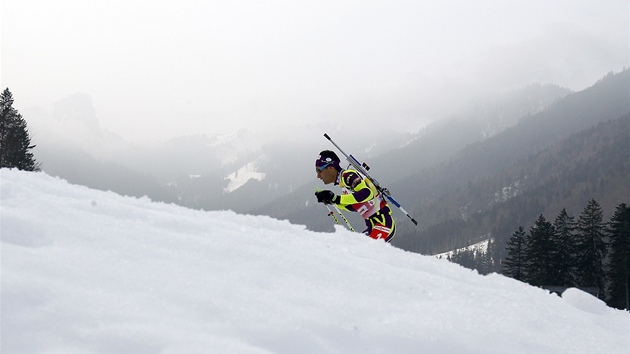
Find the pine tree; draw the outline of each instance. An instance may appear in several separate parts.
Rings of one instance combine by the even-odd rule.
[[[26,122],[13,106],[14,98],[7,87],[0,95],[0,167],[17,168],[21,170],[32,171],[39,171],[39,165],[37,164],[31,151],[35,146],[31,144]]]
[[[502,273],[507,276],[523,282],[525,279],[524,268],[525,270],[526,252],[526,233],[521,225],[518,230],[514,232],[507,243],[506,249],[507,255],[502,264]]]
[[[554,249],[553,238],[554,230],[553,226],[550,222],[546,221],[545,217],[541,214],[530,230],[529,237],[526,238],[526,281],[532,285],[536,286],[551,285],[555,285],[553,281],[554,273],[553,265],[551,260]]]
[[[577,224],[577,228],[575,250],[575,257],[578,277],[577,281],[579,286],[586,287],[595,287],[602,291],[604,286],[604,273],[603,262],[606,252],[606,248],[602,210],[598,202],[592,199],[587,205],[579,217]]]
[[[624,202],[616,208],[615,212],[611,218],[607,232],[610,242],[610,260],[607,269],[607,273],[609,281],[608,295],[607,302],[610,306],[621,309],[630,309],[630,298],[629,294],[630,278],[630,262],[629,258],[630,252],[630,208]]]
[[[555,251],[552,255],[552,267],[556,270],[555,274],[554,285],[567,286],[575,286],[575,276],[574,249],[575,247],[574,242],[575,226],[574,217],[568,215],[564,208],[554,221],[554,228],[555,232],[553,236],[554,250]]]

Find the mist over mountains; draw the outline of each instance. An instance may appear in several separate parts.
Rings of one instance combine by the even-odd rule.
[[[418,197],[412,200],[410,208],[416,212],[424,230],[410,230],[409,225],[402,225],[404,235],[409,229],[415,236],[401,238],[398,242],[413,242],[416,246],[402,246],[426,253],[437,253],[452,249],[453,240],[459,240],[458,247],[476,242],[482,239],[507,237],[519,225],[528,225],[540,213],[556,214],[564,207],[575,213],[591,198],[601,199],[603,208],[610,211],[621,202],[626,202],[629,196],[628,135],[627,115],[630,110],[630,81],[627,70],[616,75],[610,74],[588,89],[564,97],[537,114],[522,117],[516,125],[489,139],[468,145],[452,158],[419,174],[394,183],[391,188],[402,189]],[[620,172],[614,180],[608,172],[612,161],[619,161]],[[512,204],[511,197],[501,195],[507,188],[512,190],[512,197],[518,196],[521,203]],[[593,167],[579,173],[579,166]],[[612,126],[616,126],[615,135],[608,134]],[[584,190],[575,188],[579,184],[585,184]]]
[[[184,206],[209,210],[228,209],[244,213],[278,198],[313,180],[313,161],[321,149],[329,149],[320,132],[327,131],[338,136],[345,136],[344,141],[360,147],[366,157],[372,156],[369,151],[388,151],[399,145],[411,135],[384,130],[376,131],[370,128],[357,129],[358,134],[349,136],[343,128],[319,124],[311,126],[286,126],[281,129],[271,127],[267,130],[241,130],[226,134],[209,135],[205,134],[176,137],[161,143],[139,145],[124,141],[120,137],[100,128],[89,95],[75,94],[62,99],[51,107],[25,109],[25,116],[29,117],[29,127],[36,145],[35,152],[44,172],[93,188],[113,191],[132,196],[147,196],[156,201],[173,202]]]
[[[415,252],[438,253],[485,239],[507,237],[517,223],[525,223],[540,212],[556,213],[554,206],[581,209],[583,199],[601,195],[604,210],[629,196],[621,181],[628,181],[628,151],[623,148],[624,136],[627,144],[627,119],[623,118],[630,110],[628,69],[616,74],[611,73],[586,90],[575,92],[553,85],[533,85],[480,102],[457,115],[437,121],[418,132],[402,132],[374,127],[289,126],[262,131],[241,130],[230,134],[184,136],[151,146],[140,146],[125,141],[100,128],[89,95],[79,94],[64,98],[52,107],[22,110],[36,145],[34,153],[44,172],[93,188],[134,196],[147,196],[153,200],[175,203],[192,208],[211,210],[231,209],[239,213],[262,214],[304,225],[313,230],[332,230],[332,222],[323,207],[316,203],[312,192],[323,185],[315,177],[313,162],[320,150],[335,149],[321,136],[326,132],[348,152],[369,164],[374,175],[421,224],[416,228],[400,213],[395,212],[399,227],[393,245]],[[579,166],[589,166],[602,161],[602,153],[616,156],[609,161],[621,161],[621,168],[613,179],[604,167],[592,170],[579,181],[569,180]],[[523,198],[539,199],[526,208],[512,203]],[[597,189],[579,190],[573,184],[597,184]],[[361,225],[362,221],[353,215],[347,215],[353,224]],[[551,161],[562,161],[552,168],[544,169]],[[516,217],[505,210],[521,210]],[[557,197],[561,187],[564,197]]]

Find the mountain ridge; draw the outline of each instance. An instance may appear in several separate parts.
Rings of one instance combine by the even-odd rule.
[[[565,141],[583,132],[595,129],[603,123],[614,124],[618,119],[619,133],[615,153],[627,159],[628,153],[624,148],[627,131],[627,119],[622,117],[630,111],[630,103],[627,99],[630,95],[628,70],[615,75],[609,74],[589,89],[568,96],[550,107],[548,111],[524,119],[517,125],[489,140],[471,145],[462,151],[458,156],[442,166],[442,170],[430,172],[413,183],[401,183],[408,190],[424,197],[424,204],[411,205],[408,209],[417,213],[417,219],[424,221],[425,229],[434,225],[451,223],[450,232],[454,229],[469,228],[468,223],[457,215],[458,208],[469,204],[474,197],[465,200],[462,194],[470,196],[475,194],[474,190],[482,191],[488,188],[483,186],[493,179],[512,181],[510,183],[496,184],[495,192],[526,176],[527,171],[518,171],[517,167],[511,167],[512,172],[506,172],[515,162],[520,160],[524,170],[528,159]],[[504,233],[509,230],[493,231],[491,227],[470,235],[468,242],[477,242],[482,235]],[[433,197],[418,190],[419,185],[432,191]],[[453,200],[446,204],[438,202],[439,198],[449,196]],[[430,251],[424,247],[424,252],[440,253],[446,251],[443,247]],[[439,220],[431,224],[425,220],[428,213],[434,215],[433,220]],[[577,209],[584,205],[563,205],[569,209]],[[514,222],[530,222],[532,215],[526,220],[516,218]],[[548,209],[542,204],[541,209],[533,212],[538,214]],[[422,239],[422,231],[413,234],[418,239]],[[621,178],[628,180],[628,170]],[[605,207],[611,209],[615,207],[606,202]],[[403,225],[401,230],[415,229]],[[559,193],[553,189],[549,189],[547,193]],[[464,246],[460,243],[455,248]],[[476,208],[474,212],[482,212]],[[422,181],[430,182],[423,185]],[[587,147],[575,147],[581,149]]]

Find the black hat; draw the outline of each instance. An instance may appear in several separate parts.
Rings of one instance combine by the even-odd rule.
[[[320,152],[315,164],[317,169],[322,169],[328,166],[333,166],[339,170],[340,168],[340,160],[336,153],[330,150],[325,150]]]

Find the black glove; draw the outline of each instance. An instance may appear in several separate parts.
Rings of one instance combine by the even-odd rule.
[[[319,203],[330,204],[338,204],[340,201],[340,196],[333,193],[332,191],[328,190],[323,190],[325,191],[321,191],[315,192],[315,194]]]

